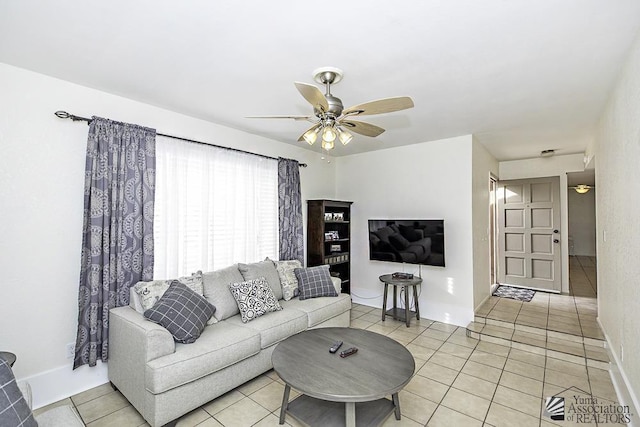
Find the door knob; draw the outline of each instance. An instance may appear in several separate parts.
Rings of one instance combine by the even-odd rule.
[[[559,230],[555,229],[554,228],[553,233],[557,233],[555,234],[559,233]]]
[[[559,240],[558,239],[554,239],[553,242],[555,243],[559,243]]]

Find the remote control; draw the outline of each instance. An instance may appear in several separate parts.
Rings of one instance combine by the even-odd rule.
[[[344,358],[354,354],[359,350],[355,347],[351,347],[351,348],[344,350],[340,353],[340,357]]]
[[[341,341],[336,341],[332,346],[329,351],[332,354],[336,353],[338,349],[342,346],[343,342]]]

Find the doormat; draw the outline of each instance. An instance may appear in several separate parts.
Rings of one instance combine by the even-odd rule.
[[[494,296],[513,299],[525,302],[530,302],[535,294],[534,290],[513,287],[500,285],[494,292],[493,295]]]

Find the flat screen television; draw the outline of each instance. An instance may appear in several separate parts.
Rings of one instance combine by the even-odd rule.
[[[418,220],[405,220],[372,219],[368,220],[370,260],[438,266],[445,267],[444,232],[444,220],[440,219]]]

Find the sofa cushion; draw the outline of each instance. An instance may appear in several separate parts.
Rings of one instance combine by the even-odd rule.
[[[289,309],[268,313],[248,323],[242,323],[240,316],[235,316],[225,321],[237,325],[243,325],[248,328],[251,328],[260,334],[261,343],[260,345],[263,349],[275,344],[292,335],[306,330],[308,322],[308,317],[306,313],[302,311],[291,308]]]
[[[283,310],[264,277],[259,278],[231,284],[229,286],[231,292],[237,303],[241,316],[242,321],[246,323],[255,319],[269,312]]]
[[[307,327],[311,328],[325,321],[350,310],[351,308],[351,297],[347,294],[341,294],[337,297],[322,297],[304,300],[299,300],[297,297],[289,301],[282,301],[281,304],[283,307],[284,311],[293,310],[298,310],[307,313],[308,319]]]
[[[7,426],[38,427],[33,414],[17,384],[11,368],[7,362],[2,358],[0,358],[0,426]]]
[[[406,238],[408,240],[412,242],[415,241],[419,240],[421,237],[421,233],[418,233],[413,227],[400,224],[402,225],[399,225],[400,234]]]
[[[282,287],[280,281],[280,277],[273,262],[268,259],[267,260],[249,264],[238,263],[238,269],[242,275],[244,281],[257,279],[263,277],[271,288],[277,300],[283,299]]]
[[[203,296],[199,295],[190,288],[176,280],[172,282],[169,288],[155,304],[149,309],[145,311],[144,317],[155,323],[159,324],[168,330],[177,342],[184,343],[192,343],[199,337],[207,322],[215,311],[215,307],[208,302]]]
[[[218,320],[223,320],[233,316],[239,313],[238,306],[229,289],[229,284],[243,281],[245,280],[239,270],[237,265],[233,265],[226,268],[203,274],[204,295],[207,300],[217,308],[213,316]]]
[[[192,344],[176,344],[176,352],[147,362],[145,369],[145,389],[154,394],[158,394],[206,376],[225,368],[254,355],[260,351],[260,333],[252,329],[245,327],[240,321],[236,324],[231,323],[227,320],[206,327],[197,341]],[[239,315],[234,317],[239,319]]]
[[[299,295],[300,300],[325,296],[332,296],[334,297],[338,295],[335,288],[332,283],[328,265],[323,265],[307,268],[298,268],[294,270],[295,274],[298,279]]]
[[[279,276],[284,300],[289,300],[298,295],[299,292],[298,287],[298,281],[294,271],[297,268],[303,268],[302,263],[298,260],[287,260],[283,261],[273,261]]]

